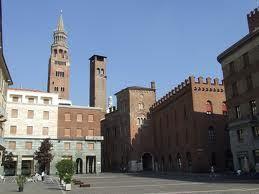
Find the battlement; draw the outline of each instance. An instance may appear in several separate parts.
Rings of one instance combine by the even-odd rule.
[[[250,33],[258,29],[259,27],[259,8],[257,8],[255,9],[248,14],[247,13],[247,18],[249,30]]]
[[[151,110],[152,110],[163,104],[176,97],[184,91],[186,91],[186,89],[194,89],[194,91],[202,91],[219,92],[223,92],[224,90],[224,85],[223,81],[220,82],[218,78],[213,79],[213,80],[209,77],[208,77],[204,80],[201,76],[196,79],[194,76],[190,76],[190,77],[173,89],[164,96],[157,101],[151,106]]]
[[[219,79],[218,78],[214,78],[213,80],[209,77],[205,78],[205,81],[204,78],[200,76],[200,78],[199,76],[196,81],[195,79],[196,78],[192,76],[189,78],[193,84],[197,84],[210,85],[218,86],[222,86],[224,85],[223,81],[219,81]]]
[[[186,79],[180,84],[169,92],[164,96],[154,103],[151,107],[151,109],[153,109],[157,107],[158,106],[159,106],[170,99],[171,99],[179,94],[183,91],[186,90],[187,87],[190,86],[191,81],[190,77],[189,79]]]
[[[256,8],[248,14],[247,13],[247,17],[251,18],[255,16],[255,15],[259,13],[259,9],[257,8]]]

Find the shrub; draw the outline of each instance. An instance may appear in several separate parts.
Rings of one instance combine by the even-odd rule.
[[[64,159],[60,161],[56,164],[56,168],[58,172],[58,174],[60,179],[65,181],[66,183],[65,178],[66,178],[67,182],[69,179],[71,183],[72,177],[74,175],[75,169],[75,164],[72,160],[68,160]]]

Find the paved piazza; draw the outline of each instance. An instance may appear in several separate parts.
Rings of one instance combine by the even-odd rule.
[[[72,191],[66,192],[61,190],[56,177],[48,177],[45,183],[37,182],[39,183],[27,183],[25,186],[24,194],[32,194],[36,193],[39,194],[44,193],[59,194],[63,193],[72,194],[151,194],[153,193],[170,194],[206,193],[214,194],[223,193],[232,194],[245,193],[250,194],[259,193],[259,179],[255,180],[251,179],[247,180],[243,180],[240,178],[234,178],[219,176],[212,179],[205,175],[165,175],[143,174],[127,174],[107,173],[88,176],[75,176],[75,178],[91,184],[91,188],[81,188],[76,185],[72,185]],[[0,183],[0,193],[8,194],[13,193],[17,193],[17,187],[13,178],[8,178],[5,183]]]

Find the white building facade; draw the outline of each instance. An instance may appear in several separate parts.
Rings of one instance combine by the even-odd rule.
[[[42,140],[48,138],[52,139],[57,141],[57,134],[58,112],[58,94],[44,92],[35,90],[17,89],[8,89],[7,96],[7,104],[6,109],[8,118],[4,126],[4,143],[7,151],[13,153],[14,157],[14,167],[4,174],[30,174],[37,169],[37,165],[33,159],[33,155],[40,145]]]

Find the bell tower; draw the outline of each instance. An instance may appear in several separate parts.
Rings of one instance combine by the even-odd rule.
[[[102,111],[105,112],[107,107],[106,106],[106,82],[107,78],[106,73],[106,59],[108,59],[104,56],[97,55],[93,55],[89,60],[90,60],[90,106],[93,107],[98,107],[102,108]]]
[[[67,40],[67,33],[65,32],[63,20],[62,16],[62,12],[61,14],[58,21],[57,28],[54,32],[53,37],[53,42],[51,46],[51,53],[49,61],[48,74],[48,92],[54,93],[58,93],[60,99],[69,99],[69,89],[70,71],[70,67],[68,51]]]

